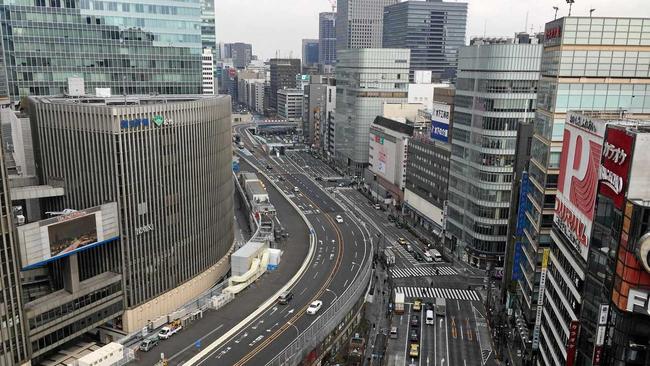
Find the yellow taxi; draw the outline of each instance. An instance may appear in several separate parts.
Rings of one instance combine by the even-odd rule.
[[[422,307],[422,300],[420,299],[416,299],[413,304],[413,310],[416,311],[421,311]]]
[[[419,345],[417,344],[411,344],[410,346],[409,355],[412,357],[419,357]]]

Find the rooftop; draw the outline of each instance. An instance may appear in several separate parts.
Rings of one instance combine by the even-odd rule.
[[[226,95],[202,95],[198,94],[176,95],[157,95],[122,95],[100,96],[95,95],[71,96],[64,95],[42,96],[30,96],[29,99],[37,101],[44,104],[68,104],[102,106],[100,105],[113,106],[134,105],[147,105],[186,102],[211,99],[225,99]]]

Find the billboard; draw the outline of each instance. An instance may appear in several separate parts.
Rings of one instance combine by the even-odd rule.
[[[23,269],[28,269],[44,265],[49,262],[83,250],[115,240],[119,237],[119,223],[116,203],[110,203],[101,206],[97,206],[64,214],[18,227],[18,238]]]
[[[586,116],[574,113],[568,113],[565,126],[558,181],[558,192],[556,196],[554,222],[557,227],[586,262],[587,257],[597,193],[601,150],[607,122],[600,120],[593,120]]]
[[[433,106],[431,126],[431,139],[447,143],[449,142],[448,135],[449,131],[450,117],[450,106],[446,104],[433,102]]]
[[[604,195],[612,199],[616,208],[622,211],[625,201],[625,189],[627,184],[634,138],[626,132],[624,128],[620,128],[608,127],[602,150],[602,158],[599,173],[599,192]]]
[[[532,346],[536,351],[539,347],[539,343],[541,322],[543,306],[544,301],[545,285],[547,275],[547,271],[550,253],[550,249],[546,247],[543,251],[541,270],[539,284],[539,288],[536,311],[536,318],[533,331],[532,342]]]

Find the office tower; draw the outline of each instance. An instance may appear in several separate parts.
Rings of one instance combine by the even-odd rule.
[[[216,29],[214,0],[201,0],[201,40],[202,48],[204,49],[208,48],[212,50],[214,59],[219,59],[219,48],[216,41]]]
[[[453,100],[456,90],[452,88],[437,88],[435,92],[432,110],[422,111],[430,122],[425,129],[416,129],[409,143],[406,171],[406,185],[404,191],[404,197],[403,210],[406,218],[414,227],[418,227],[430,233],[432,237],[443,237],[446,226],[445,219],[446,204],[448,192],[449,169],[451,150],[450,132],[453,128],[453,119],[454,111]]]
[[[399,0],[338,0],[337,4],[336,23],[336,50],[340,50],[362,48],[378,48],[382,47],[382,39],[384,7],[389,5],[396,4]]]
[[[319,39],[302,39],[302,67],[314,67],[318,63],[319,59]]]
[[[3,320],[2,332],[0,332],[0,340],[3,346],[0,350],[0,365],[29,365],[30,355],[26,330],[27,323],[23,311],[23,302],[21,294],[18,247],[13,225],[15,221],[14,212],[9,194],[10,187],[6,169],[4,147],[0,151],[0,175],[1,180],[0,191],[0,206],[3,224],[1,226],[2,241],[0,245],[0,270],[3,280],[0,284],[0,288],[2,295],[2,300],[0,304]]]
[[[304,89],[303,133],[305,142],[312,145],[316,151],[323,152],[327,142],[326,132],[327,121],[332,119],[336,103],[336,89],[334,77],[319,75],[311,75],[310,82]]]
[[[277,93],[277,102],[278,106],[277,113],[278,117],[283,118],[288,121],[295,122],[302,121],[303,113],[303,89],[280,89]]]
[[[114,93],[143,94],[155,93],[164,94],[200,94],[202,90],[201,61],[200,8],[198,2],[179,1],[171,1],[165,6],[144,4],[140,1],[107,2],[69,1],[44,1],[39,5],[19,5],[15,2],[0,4],[0,24],[2,28],[3,48],[9,95],[12,101],[17,102],[21,96],[62,94],[66,91],[67,79],[74,76],[83,77],[88,91],[97,88],[111,88]],[[169,28],[172,23],[177,26]]]
[[[275,58],[270,60],[270,70],[269,109],[274,113],[278,111],[277,98],[277,91],[286,88],[296,88],[296,76],[301,74],[301,60],[297,59],[281,59]]]
[[[204,47],[202,57],[202,77],[203,95],[214,95],[217,88],[215,84],[214,59],[214,55],[213,50]]]
[[[103,285],[117,276],[115,292],[122,315],[115,322],[127,333],[141,329],[159,317],[170,313],[215,284],[229,271],[228,255],[233,245],[233,184],[231,174],[231,143],[230,98],[226,96],[168,96],[63,97],[30,97],[28,104],[35,142],[40,185],[66,186],[65,194],[56,201],[59,208],[72,208],[89,215],[90,208],[112,202],[120,202],[112,222],[119,223],[116,241],[97,246],[71,257],[77,264],[79,275],[72,280],[67,293],[54,292],[35,300],[40,308],[58,306],[61,297],[77,296],[88,281]],[[41,339],[32,338],[32,348],[45,349],[75,335],[52,329],[52,333],[43,335]],[[90,322],[82,319],[85,323],[75,326],[74,330],[83,330]],[[25,235],[29,240],[40,239],[38,235]],[[105,228],[109,216],[103,214]],[[58,320],[47,318],[56,325]]]
[[[573,110],[614,111],[647,114],[650,110],[646,101],[650,92],[646,86],[649,80],[646,60],[650,57],[650,50],[645,50],[650,40],[644,38],[648,33],[640,31],[650,25],[648,19],[622,18],[571,17],[558,19],[546,24],[537,106],[528,175],[530,190],[524,214],[522,249],[524,254],[521,266],[523,275],[517,286],[518,291],[516,304],[520,307],[516,312],[526,321],[532,336],[540,331],[541,318],[538,314],[537,306],[540,292],[540,278],[542,258],[552,244],[551,232],[557,188],[564,127],[567,112]],[[537,354],[538,345],[532,342],[529,354]]]
[[[336,13],[330,12],[324,12],[319,14],[319,65],[333,65],[336,60]]]
[[[335,122],[335,159],[338,166],[352,174],[360,176],[363,170],[368,164],[368,135],[370,127],[376,116],[381,115],[384,103],[405,103],[407,99],[409,61],[409,50],[403,49],[351,49],[338,51],[338,62],[336,67],[337,92]]]
[[[452,152],[450,168],[447,229],[458,245],[457,252],[471,265],[481,268],[495,268],[503,265],[508,224],[510,196],[515,158],[514,153],[518,122],[533,119],[542,49],[541,44],[485,44],[479,46],[471,45],[460,49],[457,86],[454,104],[454,128],[452,132]]]
[[[248,90],[249,94],[248,103],[250,110],[260,114],[264,114],[264,101],[265,79],[255,79],[248,82]]]
[[[383,27],[383,47],[390,48],[407,48],[411,50],[410,78],[412,82],[414,70],[427,70],[433,72],[433,80],[455,80],[456,71],[458,63],[458,50],[465,45],[465,37],[467,21],[467,3],[461,2],[444,2],[440,0],[416,1],[411,0],[385,7]]]
[[[250,63],[252,59],[252,46],[253,45],[239,42],[234,43],[228,43],[224,44],[224,59],[232,59],[233,65],[236,69],[243,69],[247,67]]]

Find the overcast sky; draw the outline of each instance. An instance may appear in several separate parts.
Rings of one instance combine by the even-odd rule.
[[[332,10],[328,0],[215,0],[218,42],[231,42],[240,41],[253,44],[253,53],[264,59],[274,57],[279,50],[281,57],[288,57],[292,51],[294,58],[301,58],[301,39],[306,38],[318,38],[318,13]],[[568,6],[565,0],[469,0],[468,37],[485,35],[492,36],[510,36],[519,31],[523,31],[526,24],[526,14],[528,14],[528,25],[526,30],[530,32],[531,26],[535,32],[541,30],[546,22],[553,19],[554,13],[553,6],[559,6],[558,16],[568,15]],[[650,17],[650,0],[577,0],[573,7],[572,15],[588,16],[590,8],[595,8],[594,16],[630,17]]]

